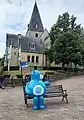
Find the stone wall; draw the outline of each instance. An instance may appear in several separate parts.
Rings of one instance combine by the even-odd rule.
[[[78,71],[76,72],[72,72],[60,73],[61,72],[57,73],[56,73],[52,75],[48,75],[47,73],[47,78],[50,82],[58,80],[65,79],[69,77],[75,76],[84,75],[84,71]]]
[[[70,72],[62,73],[58,72],[60,73],[51,74],[47,74],[47,78],[49,81],[50,82],[57,81],[58,80],[65,79],[69,77],[75,76],[84,75],[84,71],[80,72],[80,71],[76,72]],[[4,83],[6,87],[10,86],[13,87],[18,86],[22,86],[23,85],[23,81],[22,78],[15,78],[11,79],[9,78],[5,78]]]
[[[9,87],[22,86],[23,82],[22,78],[10,79],[11,78],[6,78],[5,77],[4,82],[5,87]]]

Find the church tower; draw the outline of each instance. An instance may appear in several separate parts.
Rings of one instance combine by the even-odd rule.
[[[6,49],[7,54],[6,57],[7,55],[6,62],[8,59],[8,50],[11,51],[11,56],[9,62],[10,62],[10,66],[18,66],[21,60],[22,61],[28,61],[31,67],[32,66],[47,66],[47,61],[46,56],[42,53],[44,53],[45,48],[50,48],[50,41],[51,43],[50,39],[49,34],[47,29],[44,29],[41,19],[38,8],[36,1],[35,2],[33,10],[30,21],[28,25],[28,29],[27,30],[26,35],[23,35],[25,36],[18,34],[20,35],[10,34],[8,33],[6,37],[6,45],[7,51]],[[12,47],[12,49],[11,49],[11,45]],[[10,48],[11,50],[10,50],[9,50]]]
[[[30,21],[29,25],[28,23],[28,28],[26,34],[27,36],[34,37],[40,37],[40,36],[44,31],[43,25],[41,19],[37,5],[36,0],[35,3],[32,14]]]

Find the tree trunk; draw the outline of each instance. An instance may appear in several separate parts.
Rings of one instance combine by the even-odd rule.
[[[75,64],[74,72],[75,71],[76,73],[77,69],[77,65]]]
[[[45,53],[45,65],[47,68],[47,55]]]
[[[63,61],[62,66],[62,67],[64,71],[65,64]]]

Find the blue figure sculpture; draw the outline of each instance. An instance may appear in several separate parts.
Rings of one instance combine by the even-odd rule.
[[[33,97],[33,102],[34,106],[33,109],[35,110],[39,109],[43,109],[44,107],[44,97],[46,93],[46,86],[42,80],[40,78],[40,72],[37,70],[35,70],[31,72],[31,78],[30,82],[27,83],[25,88],[25,92],[31,97]]]

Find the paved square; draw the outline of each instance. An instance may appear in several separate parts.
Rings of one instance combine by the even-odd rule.
[[[62,84],[64,88],[68,90],[68,95],[69,104],[67,104],[63,102],[61,102],[61,98],[59,98],[45,99],[46,109],[44,110],[40,110],[36,111],[32,110],[32,102],[33,101],[29,100],[29,108],[26,108],[25,104],[24,106],[23,91],[22,87],[10,88],[5,89],[7,90],[1,90],[0,88],[0,120],[84,120],[84,76],[78,76],[74,77],[62,80],[57,81],[52,83],[53,84]]]

